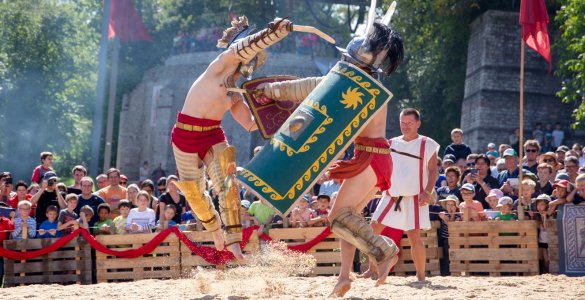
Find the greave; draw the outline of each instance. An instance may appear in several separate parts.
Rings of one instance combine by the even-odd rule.
[[[242,238],[241,234],[242,228],[239,211],[240,205],[239,191],[235,179],[235,171],[236,167],[235,160],[236,158],[235,147],[231,146],[218,145],[213,147],[213,152],[214,156],[209,166],[208,172],[212,180],[214,187],[219,195],[220,213],[225,226],[226,238],[226,245],[241,242]]]
[[[399,249],[391,239],[385,236],[377,235],[373,232],[372,227],[365,221],[363,217],[353,212],[352,208],[344,208],[339,211],[337,216],[332,219],[331,226],[331,231],[340,237],[353,245],[361,251],[369,256],[374,258],[378,264],[398,254]]]
[[[205,169],[197,167],[200,161],[197,154],[183,152],[173,145],[173,149],[177,166],[181,180],[176,183],[178,188],[185,196],[190,206],[197,217],[208,231],[214,231],[221,228],[221,221],[210,197],[206,191]]]

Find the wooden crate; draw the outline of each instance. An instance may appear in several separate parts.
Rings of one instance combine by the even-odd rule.
[[[559,247],[559,240],[557,228],[557,220],[547,220],[547,228],[549,240],[548,241],[549,266],[549,272],[552,274],[559,274],[559,262],[560,258]]]
[[[91,247],[83,238],[79,237],[74,239],[66,245],[51,253],[29,260],[16,260],[4,259],[5,287],[30,284],[45,284],[49,283],[68,284],[91,284],[92,280],[91,265]],[[15,251],[33,251],[48,247],[59,239],[57,238],[47,239],[10,240],[4,241],[4,248]]]
[[[484,222],[457,222],[449,223],[449,241],[450,271],[452,276],[469,275],[487,275],[491,276],[514,275],[539,275],[537,233],[537,223],[533,221],[486,221]]]
[[[340,270],[341,258],[339,247],[339,239],[336,238],[335,234],[331,234],[330,236],[319,243],[309,250],[307,254],[312,255],[317,261],[317,265],[313,271],[312,275],[338,275]],[[312,240],[323,231],[326,227],[309,227],[307,228],[293,228],[271,229],[269,232],[269,236],[274,240],[284,241],[290,246],[292,246],[305,243]]]
[[[152,253],[136,258],[120,258],[112,256],[96,251],[96,274],[98,283],[105,282],[130,281],[145,279],[159,279],[176,278],[180,277],[180,257],[179,240],[174,234],[170,234]],[[120,251],[139,248],[154,238],[157,234],[150,234],[103,235],[96,236],[96,239],[105,246],[114,250]]]
[[[184,276],[189,276],[193,268],[198,266],[207,267],[218,267],[207,262],[201,257],[196,255],[186,246],[181,243],[180,246],[181,268],[181,274]],[[211,233],[207,231],[187,231],[183,232],[190,240],[198,244],[215,248],[214,245]],[[259,239],[257,234],[253,233],[250,238],[243,251],[244,254],[249,254],[259,252]],[[221,269],[223,266],[219,266]]]
[[[440,275],[440,266],[439,259],[441,256],[442,247],[439,247],[437,230],[440,226],[440,222],[433,222],[431,230],[421,231],[421,237],[426,249],[426,272],[427,276],[436,276]],[[411,244],[405,231],[401,240],[399,261],[398,261],[394,268],[394,274],[400,276],[410,276],[416,275],[416,271],[414,263],[412,259],[411,250]]]

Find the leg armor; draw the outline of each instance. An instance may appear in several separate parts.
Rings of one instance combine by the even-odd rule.
[[[266,96],[274,100],[286,100],[290,101],[299,102],[303,101],[307,96],[321,81],[323,77],[309,77],[307,78],[270,83],[266,84],[263,91]]]
[[[239,191],[235,180],[236,156],[235,147],[221,143],[212,147],[213,157],[208,170],[214,186],[219,195],[220,213],[225,226],[226,236],[226,245],[241,242],[242,238],[241,236],[242,228],[239,211],[240,205]]]
[[[197,154],[183,152],[173,145],[174,154],[181,181],[177,182],[178,188],[182,191],[193,211],[208,231],[215,231],[221,228],[221,221],[217,212],[209,195],[206,191],[205,168],[198,167],[201,161]]]
[[[343,208],[333,219],[331,223],[331,231],[356,247],[364,253],[375,259],[377,264],[398,254],[399,249],[392,240],[384,236],[374,234],[371,226],[359,215],[354,213],[352,208]]]

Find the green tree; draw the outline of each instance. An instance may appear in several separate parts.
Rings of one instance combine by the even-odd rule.
[[[0,64],[4,69],[4,76],[0,71],[0,83],[3,89],[0,99],[0,136],[3,141],[0,145],[0,164],[4,169],[13,171],[17,178],[28,179],[33,168],[39,161],[38,155],[42,151],[51,151],[56,154],[57,162],[55,166],[60,175],[68,175],[73,164],[82,163],[88,161],[88,141],[95,94],[97,48],[99,33],[93,25],[99,11],[91,1],[30,1],[0,2],[0,24]]]
[[[557,74],[563,78],[562,83],[562,89],[556,94],[566,103],[574,103],[577,107],[574,111],[575,123],[575,127],[583,127],[585,124],[585,22],[585,2],[581,0],[564,0],[555,20],[559,25],[561,31],[562,39],[557,39],[553,49],[558,54],[559,60],[559,67]]]

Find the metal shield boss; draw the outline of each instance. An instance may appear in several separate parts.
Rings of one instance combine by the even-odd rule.
[[[319,178],[322,172],[328,168],[354,139],[362,127],[366,125],[375,113],[391,99],[392,95],[382,84],[357,67],[349,63],[340,61],[330,71],[322,81],[290,116],[273,136],[270,141],[243,169],[238,176],[238,180],[270,205],[281,214],[287,215],[295,203]]]

